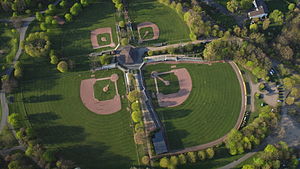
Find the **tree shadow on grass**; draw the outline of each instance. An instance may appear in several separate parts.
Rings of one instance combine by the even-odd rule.
[[[28,117],[31,123],[35,124],[33,125],[37,125],[50,124],[54,122],[52,121],[59,119],[59,116],[56,114],[52,112],[42,112],[40,113],[32,114],[28,115]]]
[[[157,112],[158,111],[161,118],[161,119],[163,118],[164,120],[168,120],[182,118],[188,116],[191,112],[192,114],[192,110],[188,109],[182,109],[179,111],[178,109],[174,108],[157,108]]]
[[[164,125],[166,130],[167,140],[166,139],[169,149],[172,150],[177,150],[185,148],[182,139],[187,138],[189,134],[186,130],[176,129],[172,123],[173,122],[164,122]]]
[[[47,144],[53,144],[72,143],[77,143],[81,141],[84,141],[87,136],[88,135],[84,132],[84,128],[76,126],[68,126],[58,125],[54,125],[48,126],[50,125],[44,125],[46,126],[41,126],[38,128],[36,128],[37,134],[38,132],[38,137],[41,139],[42,143]]]
[[[66,159],[69,159],[75,162],[77,166],[87,169],[115,169],[130,168],[133,162],[130,158],[119,155],[108,151],[109,147],[101,143],[96,142],[98,143],[92,143],[92,145],[78,145],[65,148],[61,149],[62,150],[58,153]]]
[[[26,103],[35,103],[44,102],[53,101],[62,100],[62,95],[58,95],[54,94],[55,95],[50,95],[42,94],[44,95],[36,96],[32,96],[24,98],[23,97],[23,102]]]

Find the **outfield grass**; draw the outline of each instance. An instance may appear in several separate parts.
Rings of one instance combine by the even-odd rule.
[[[183,20],[183,18],[178,15],[174,10],[160,3],[156,0],[128,0],[129,6],[129,15],[135,26],[140,23],[145,22],[151,22],[155,24],[159,27],[160,32],[159,39],[151,41],[144,42],[143,45],[147,45],[150,44],[163,42],[174,43],[184,42],[189,41],[189,29]],[[137,29],[135,33],[137,39],[138,37]]]
[[[51,37],[55,44],[52,44],[54,48],[62,51],[62,55],[66,57],[77,57],[75,56],[83,57],[80,55],[86,55],[92,52],[104,50],[111,49],[110,47],[98,49],[96,50],[92,49],[92,46],[90,38],[90,32],[98,28],[111,27],[112,29],[112,34],[114,43],[116,44],[118,43],[115,23],[116,23],[115,16],[115,8],[112,2],[108,0],[103,0],[99,1],[95,0],[92,0],[89,6],[85,8],[80,12],[79,16],[73,18],[73,20],[71,23],[67,23],[59,28],[52,31]]]
[[[239,115],[241,106],[241,92],[238,80],[234,71],[228,63],[218,63],[210,66],[209,65],[191,64],[181,64],[175,65],[179,68],[186,67],[190,74],[193,82],[192,92],[191,92],[189,97],[182,105],[171,108],[161,108],[156,105],[156,109],[166,128],[168,142],[171,150],[179,149],[206,143],[217,139],[228,133],[235,125]],[[150,65],[146,66],[145,74],[147,89],[154,92],[153,83],[150,79],[150,73],[153,71],[161,72],[170,70],[170,64],[157,64],[155,65]]]
[[[111,82],[111,80],[100,80],[102,81],[97,81],[94,85],[94,95],[96,99],[101,100],[108,100],[113,99],[116,94],[114,82]],[[109,85],[109,90],[106,92],[103,91],[103,88],[107,85]]]
[[[109,115],[98,115],[88,110],[82,103],[80,97],[80,83],[82,79],[91,78],[91,73],[88,71],[71,72],[62,74],[55,70],[55,66],[49,64],[45,58],[32,58],[23,56],[22,60],[24,64],[24,80],[21,82],[22,90],[15,94],[15,103],[10,105],[10,112],[17,112],[22,114],[24,119],[28,118],[33,128],[37,131],[38,137],[44,145],[50,148],[57,148],[62,157],[72,160],[79,166],[86,169],[105,168],[129,168],[130,165],[137,163],[136,154],[132,131],[130,127],[130,113],[126,110],[127,104],[127,99],[121,99],[122,103],[122,110],[116,113]],[[96,72],[96,78],[105,77],[109,76],[113,73],[117,73],[120,77],[118,83],[120,95],[125,95],[124,80],[123,75],[120,71],[114,70],[112,71],[102,71]],[[34,102],[23,101],[33,96],[37,98]]]

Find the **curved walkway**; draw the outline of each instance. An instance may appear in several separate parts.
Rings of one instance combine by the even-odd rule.
[[[246,104],[247,106],[246,97],[247,99],[245,83],[241,73],[238,67],[233,61],[232,61],[227,62],[231,65],[237,76],[238,80],[240,84],[242,99],[241,108],[239,116],[237,122],[234,127],[235,129],[239,129],[243,119],[245,111],[246,111]],[[197,151],[205,149],[220,144],[225,141],[226,137],[227,137],[228,133],[226,135],[218,139],[208,143],[196,146],[186,148],[178,151],[179,150],[176,150],[172,152],[160,155],[155,156],[152,158],[160,158],[165,156],[169,156],[176,155],[192,151]],[[191,63],[190,61],[189,63]]]

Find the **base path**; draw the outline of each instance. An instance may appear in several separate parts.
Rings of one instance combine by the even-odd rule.
[[[177,76],[179,83],[180,90],[176,93],[169,94],[165,95],[166,94],[158,93],[157,96],[158,102],[160,107],[174,107],[182,104],[189,96],[192,89],[192,81],[191,77],[189,73],[186,68],[180,68],[182,69],[178,69],[172,70],[168,72],[164,72],[163,74],[169,73],[173,73]]]
[[[98,79],[93,78],[91,79],[86,79],[81,81],[80,92],[80,96],[83,103],[89,110],[97,114],[111,114],[117,112],[121,110],[121,103],[120,96],[118,92],[117,83],[118,77],[115,73],[110,77]],[[113,99],[101,101],[95,98],[94,93],[94,86],[96,82],[102,80],[110,80],[115,83],[116,93],[116,94]]]

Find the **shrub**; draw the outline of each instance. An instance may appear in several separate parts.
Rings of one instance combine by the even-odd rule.
[[[125,27],[125,22],[124,21],[120,21],[119,24],[120,27],[123,28]]]
[[[175,48],[171,47],[167,49],[168,53],[170,54],[174,54],[175,52]]]
[[[87,0],[80,0],[81,5],[84,7],[88,6],[89,5],[89,1]]]
[[[68,70],[68,65],[66,61],[60,61],[57,66],[57,68],[60,72],[64,73],[62,72],[67,72]]]
[[[259,90],[264,90],[265,89],[265,85],[262,83],[260,84],[259,85]]]
[[[290,105],[294,104],[295,98],[293,97],[289,97],[291,96],[287,97],[285,103],[286,101],[286,104]]]
[[[128,39],[126,38],[122,38],[121,41],[121,45],[124,46],[128,45],[129,43]]]
[[[143,156],[141,161],[143,161],[141,162],[145,165],[148,165],[150,161],[150,158],[147,156]]]

